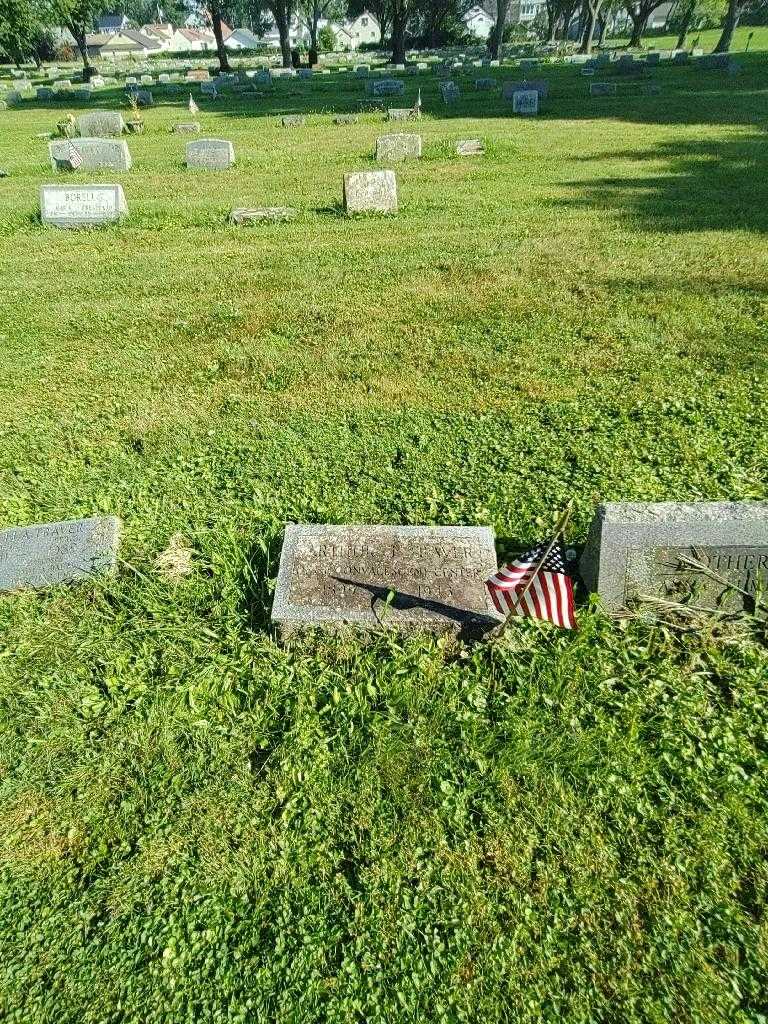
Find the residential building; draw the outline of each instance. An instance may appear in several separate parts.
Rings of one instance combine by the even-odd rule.
[[[117,33],[129,27],[130,22],[128,18],[125,14],[104,14],[98,18],[97,25],[97,34],[102,35]]]
[[[251,31],[245,28],[233,29],[230,34],[225,38],[225,45],[229,50],[248,49],[254,49],[263,45],[257,36]]]
[[[145,56],[160,52],[162,48],[157,39],[146,36],[137,30],[123,29],[117,32],[90,34],[86,36],[86,43],[89,55],[95,57],[110,57],[117,58],[131,56]]]
[[[470,8],[462,18],[468,30],[475,36],[484,40],[488,38],[496,19],[487,12],[482,6],[478,4]]]

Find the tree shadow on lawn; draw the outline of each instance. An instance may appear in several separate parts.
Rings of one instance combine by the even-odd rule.
[[[752,134],[724,141],[686,140],[666,142],[648,150],[608,153],[604,157],[583,159],[590,162],[597,160],[667,161],[667,171],[652,175],[604,178],[564,183],[582,194],[580,198],[556,201],[555,205],[598,207],[615,210],[650,231],[676,232],[741,230],[759,233],[768,233],[768,134]]]

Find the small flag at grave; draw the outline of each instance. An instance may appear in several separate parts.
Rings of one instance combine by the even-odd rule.
[[[189,98],[189,105],[188,103],[189,110],[192,115],[199,113],[199,107],[195,102],[190,91]]]
[[[72,170],[78,169],[83,164],[83,158],[75,146],[70,141],[68,144],[67,156],[67,160]]]
[[[417,98],[413,108],[413,113],[418,119],[421,115],[421,109],[422,105],[420,87],[417,94]]]
[[[566,558],[560,539],[571,512],[569,507],[561,518],[551,539],[540,543],[500,569],[485,582],[496,611],[505,616],[507,623],[512,616],[538,618],[564,628],[572,629],[576,628],[573,594],[573,581],[566,569]]]

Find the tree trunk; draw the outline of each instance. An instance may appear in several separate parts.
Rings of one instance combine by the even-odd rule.
[[[398,64],[405,63],[405,36],[407,24],[407,10],[404,5],[397,4],[393,12],[392,37],[392,64]]]
[[[728,8],[721,36],[713,52],[716,53],[728,53],[731,46],[734,32],[739,22],[743,7],[739,0],[729,0]]]
[[[73,23],[69,23],[68,27],[76,42],[83,64],[83,81],[87,83],[96,72],[96,68],[90,63],[87,47],[86,36],[86,30],[84,25],[77,25]]]
[[[211,10],[212,25],[213,31],[215,37],[220,70],[223,74],[231,70],[229,63],[227,51],[224,45],[221,18],[221,13],[218,5],[214,5]]]
[[[552,3],[546,3],[547,30],[546,35],[548,45],[553,45],[556,41],[557,24],[559,19],[557,11],[555,7]]]
[[[605,13],[598,18],[599,27],[598,36],[598,48],[602,47],[604,43],[608,24],[608,18]]]
[[[678,38],[676,44],[675,49],[680,50],[684,48],[686,39],[694,14],[696,0],[691,0],[684,10],[680,25]]]
[[[276,7],[272,11],[279,34],[282,62],[282,67],[287,68],[292,67],[292,59],[290,43],[290,29],[288,12],[284,6]]]
[[[308,25],[310,40],[308,55],[308,62],[311,67],[318,64],[318,17],[313,17]]]
[[[633,26],[628,45],[629,49],[640,47],[643,31],[644,31],[647,19],[641,15],[637,16],[630,11],[630,16]]]
[[[595,28],[601,5],[601,0],[596,3],[590,2],[587,7],[587,21],[582,43],[580,49],[580,53],[588,55],[592,53],[592,44]]]

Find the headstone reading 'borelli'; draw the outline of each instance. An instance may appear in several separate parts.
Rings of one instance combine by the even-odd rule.
[[[225,170],[231,168],[235,162],[234,146],[230,141],[215,139],[200,139],[186,144],[185,156],[188,169],[217,170]]]
[[[381,162],[389,162],[422,157],[422,136],[414,133],[397,133],[379,136],[376,141],[376,161]]]
[[[296,209],[287,207],[251,207],[249,208],[237,208],[232,210],[230,216],[230,223],[239,226],[246,226],[259,223],[287,221],[293,219],[296,214]]]
[[[75,228],[96,226],[116,221],[128,215],[128,210],[122,186],[118,184],[86,184],[79,186],[45,184],[40,187],[40,200],[41,220],[43,224],[64,228]]]
[[[132,161],[127,142],[121,139],[78,138],[71,140],[56,140],[49,143],[49,152],[52,168],[56,170],[72,170],[72,149],[81,157],[79,167],[85,170],[106,168],[126,171],[131,168]]]
[[[691,604],[704,608],[747,609],[757,593],[768,594],[768,502],[670,503],[608,503],[598,507],[579,566],[588,589],[597,591],[608,611],[615,611],[645,598]],[[729,589],[727,583],[734,584],[737,589]]]
[[[466,636],[484,634],[501,622],[491,605],[483,582],[497,569],[493,531],[486,527],[464,527],[289,525],[286,529],[271,618],[283,634],[314,627],[333,631],[348,626],[371,630],[459,632]]]
[[[396,213],[398,209],[397,188],[395,173],[389,170],[353,172],[344,175],[344,209],[347,214],[371,212],[388,213]]]
[[[78,131],[81,136],[90,138],[110,136],[121,136],[125,130],[125,124],[121,113],[116,111],[98,110],[81,115],[77,119]]]
[[[46,587],[61,583],[80,580],[102,572],[113,570],[116,562],[119,533],[119,520],[113,517],[91,518],[0,530],[0,592]]]

